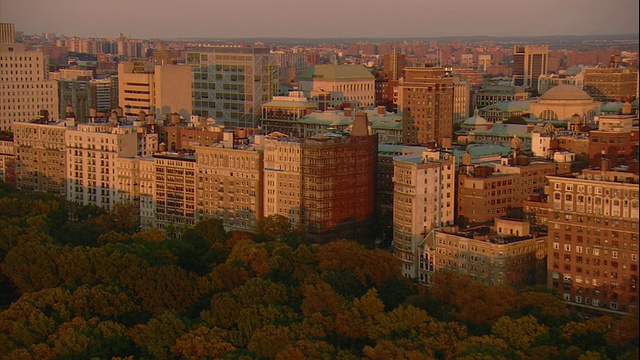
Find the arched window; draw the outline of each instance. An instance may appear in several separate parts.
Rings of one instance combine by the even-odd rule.
[[[541,114],[539,118],[545,120],[558,120],[558,116],[557,115],[554,111],[550,110],[544,110]]]

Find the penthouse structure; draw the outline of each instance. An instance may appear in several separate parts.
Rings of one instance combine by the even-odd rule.
[[[418,278],[419,255],[418,251],[419,245],[428,233],[435,228],[453,223],[455,207],[455,159],[452,154],[435,150],[430,150],[422,153],[403,155],[394,158],[393,227],[393,247],[394,255],[402,261],[402,270],[405,277]]]
[[[528,221],[524,220],[504,218],[495,218],[495,226],[481,226],[462,230],[457,227],[449,226],[433,230],[425,239],[421,245],[420,258],[419,281],[429,285],[431,276],[438,271],[449,270],[470,276],[475,280],[488,285],[503,285],[518,287],[544,283],[546,274],[545,263],[547,255],[547,234],[532,232]]]
[[[44,55],[41,51],[31,50],[25,44],[11,43],[0,43],[0,130],[10,131],[12,122],[25,122],[30,119],[34,119],[40,114],[40,110],[46,110],[51,119],[58,119],[58,83],[54,80],[48,80],[46,60]]]
[[[638,174],[614,170],[607,170],[606,166],[599,169],[585,170],[578,176],[549,176],[549,213],[548,217],[549,231],[548,244],[549,254],[547,283],[562,294],[565,301],[587,307],[628,312],[638,308],[638,222],[639,218],[638,185]]]
[[[253,47],[219,47],[200,46],[188,48],[186,63],[191,66],[193,79],[193,113],[216,119],[220,124],[230,127],[255,127],[259,122],[261,114],[261,106],[271,100],[279,91],[277,57],[269,52],[269,48]]]

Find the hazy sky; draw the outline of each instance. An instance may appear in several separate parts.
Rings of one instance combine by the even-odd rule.
[[[638,0],[231,0],[227,1],[207,0],[0,0],[0,22],[14,22],[16,30],[29,34],[47,32],[53,32],[59,35],[91,37],[116,37],[121,33],[134,38],[153,38],[204,37],[217,38],[240,37],[425,37],[482,35],[493,36],[597,35],[639,33]]]

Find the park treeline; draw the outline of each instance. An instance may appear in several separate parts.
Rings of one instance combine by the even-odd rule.
[[[108,213],[94,207],[77,207],[45,194],[24,194],[5,187],[0,190],[0,304],[0,358],[11,359],[408,359],[638,359],[638,314],[619,317],[602,316],[583,319],[569,310],[557,294],[543,287],[518,289],[485,286],[466,277],[444,272],[434,276],[434,287],[422,287],[401,276],[399,262],[386,250],[371,248],[346,239],[323,244],[308,244],[304,233],[291,229],[286,218],[266,217],[253,232],[226,232],[218,220],[206,220],[172,238],[157,230],[139,231],[133,207],[123,205]]]

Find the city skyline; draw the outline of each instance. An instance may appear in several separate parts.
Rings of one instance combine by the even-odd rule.
[[[116,37],[120,33],[133,38],[264,38],[271,37],[294,38],[382,38],[464,36],[542,36],[565,35],[613,35],[638,33],[638,2],[631,0],[615,0],[604,2],[593,0],[539,1],[534,4],[521,1],[493,0],[484,1],[481,8],[474,2],[463,0],[428,2],[413,0],[372,0],[367,2],[351,0],[342,1],[328,0],[315,10],[298,0],[272,0],[256,2],[242,0],[226,3],[212,3],[199,0],[186,0],[181,2],[151,1],[116,1],[91,3],[91,13],[86,8],[68,0],[45,2],[33,0],[3,0],[0,4],[0,22],[14,23],[17,30],[28,34],[53,33],[57,35],[91,37]],[[522,13],[531,21],[531,26],[523,25]]]

